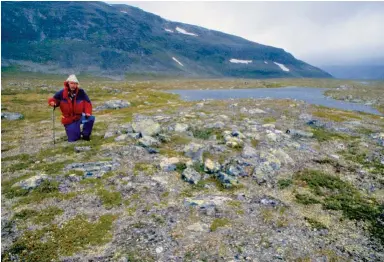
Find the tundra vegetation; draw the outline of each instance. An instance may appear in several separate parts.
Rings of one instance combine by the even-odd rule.
[[[115,81],[79,74],[78,79],[92,101],[96,122],[90,141],[67,142],[57,109],[55,113],[55,147],[52,140],[52,109],[47,106],[47,98],[60,89],[65,76],[28,73],[5,72],[2,76],[2,112],[22,113],[21,119],[11,120],[2,117],[1,165],[2,181],[2,261],[76,261],[80,259],[108,261],[269,261],[273,260],[302,261],[341,261],[345,260],[384,261],[384,117],[376,115],[326,108],[292,100],[250,99],[187,102],[163,90],[178,89],[263,88],[289,86],[327,87],[332,89],[326,94],[338,99],[369,103],[384,113],[384,83],[326,79],[277,79],[263,80],[241,79],[172,79]],[[128,107],[98,109],[108,101],[129,101]],[[286,134],[287,129],[301,130],[296,134]]]

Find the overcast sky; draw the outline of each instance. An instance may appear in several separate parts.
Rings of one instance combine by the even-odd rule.
[[[140,8],[148,12],[156,14],[166,19],[200,26],[239,36],[255,42],[281,48],[292,54],[297,58],[316,66],[327,65],[354,64],[375,60],[376,64],[384,64],[384,2],[161,2],[107,1],[107,3],[115,3],[126,4]]]

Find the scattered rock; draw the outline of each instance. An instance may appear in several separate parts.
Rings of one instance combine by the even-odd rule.
[[[116,142],[124,141],[128,139],[129,135],[128,137],[128,134],[123,134],[119,136],[114,139]]]
[[[241,156],[244,158],[253,158],[258,156],[258,154],[257,150],[252,147],[248,145],[245,145],[242,152]]]
[[[309,132],[301,131],[303,130],[288,129],[287,131],[286,129],[286,134],[289,134],[291,137],[296,138],[311,138],[313,137],[313,133]]]
[[[77,153],[86,151],[90,151],[91,149],[91,147],[89,146],[80,147],[82,146],[77,146],[75,147],[74,148],[75,152]]]
[[[22,188],[28,190],[33,189],[37,187],[44,181],[48,179],[48,177],[46,174],[42,174],[40,175],[34,176],[25,180],[23,180],[14,184],[12,187],[20,186]]]
[[[223,172],[219,172],[217,176],[216,176],[217,178],[225,188],[230,188],[239,184],[239,181],[233,176],[227,174]]]
[[[144,137],[144,135],[151,136],[155,135],[159,133],[161,129],[159,124],[151,119],[143,119],[145,120],[138,121],[133,123],[132,125],[134,132],[141,133]]]
[[[193,161],[203,162],[203,158],[204,146],[200,144],[194,143],[192,142],[185,146],[184,149],[185,156],[192,158]]]
[[[261,126],[265,128],[268,129],[275,129],[275,125],[273,124],[265,124]]]
[[[106,102],[102,105],[97,107],[96,110],[116,109],[126,108],[132,105],[128,102],[123,100],[111,100]]]
[[[162,170],[167,172],[176,170],[176,164],[180,162],[179,158],[173,157],[171,158],[164,158],[160,163],[160,167]]]
[[[14,120],[19,120],[24,119],[24,115],[23,115],[19,113],[7,112],[2,112],[1,115],[1,119],[13,121]]]
[[[216,173],[220,171],[220,167],[221,168],[219,163],[214,162],[211,160],[207,158],[204,163],[204,171],[210,174]]]
[[[265,111],[257,108],[256,109],[252,109],[247,112],[250,114],[262,114],[267,113]]]
[[[100,177],[105,173],[109,171],[111,171],[115,169],[121,165],[117,162],[113,161],[98,161],[100,162],[79,163],[73,163],[68,165],[63,169],[66,171],[72,170],[84,172],[84,176],[87,177]]]
[[[204,224],[205,223],[201,223],[197,222],[199,223],[195,223],[188,226],[187,229],[191,231],[198,232],[207,232],[209,228],[208,225]]]
[[[177,123],[176,124],[174,130],[176,132],[180,132],[180,133],[188,131],[189,127],[187,124]]]
[[[143,137],[138,140],[138,144],[144,147],[156,147],[160,146],[161,142],[156,139],[150,136],[148,136],[144,135]]]
[[[204,208],[221,206],[227,201],[233,200],[231,198],[223,196],[197,196],[199,197],[189,198],[185,198],[184,203],[188,206],[197,206],[201,208]]]
[[[183,172],[182,175],[182,179],[192,184],[197,184],[201,179],[201,175],[191,167],[187,167]]]

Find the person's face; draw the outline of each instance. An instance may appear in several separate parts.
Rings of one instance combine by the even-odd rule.
[[[70,81],[68,84],[69,84],[69,87],[71,90],[72,91],[76,90],[77,86],[78,88],[78,83]]]

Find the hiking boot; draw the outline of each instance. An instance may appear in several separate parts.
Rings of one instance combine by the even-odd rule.
[[[83,135],[82,139],[86,141],[90,141],[90,136],[87,136]]]

